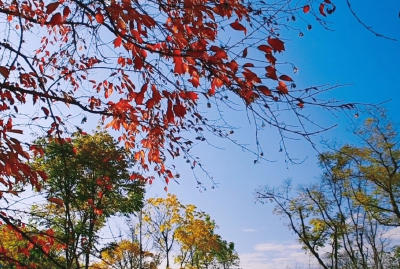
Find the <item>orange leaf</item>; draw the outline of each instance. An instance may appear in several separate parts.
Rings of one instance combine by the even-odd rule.
[[[108,97],[112,94],[113,90],[113,87],[107,87],[105,90],[105,98],[110,98]]]
[[[53,16],[49,22],[49,24],[54,26],[55,25],[59,25],[63,23],[63,18],[61,14],[59,13],[57,13],[54,15]]]
[[[198,94],[194,92],[186,92],[185,94],[187,98],[191,99],[192,101],[196,101],[198,98]]]
[[[103,24],[104,22],[104,18],[103,14],[99,12],[100,13],[96,13],[95,17],[96,21],[100,24]]]
[[[284,46],[284,42],[279,39],[275,38],[270,38],[269,36],[268,41],[269,45],[274,49],[274,51],[280,52],[285,50]]]
[[[230,24],[231,27],[236,30],[240,31],[244,31],[246,35],[247,31],[246,29],[242,24],[241,25],[237,19],[235,22]]]
[[[61,2],[53,2],[55,3],[51,3],[46,6],[46,13],[49,14],[50,14],[56,10],[60,3]]]
[[[282,75],[278,78],[285,81],[293,81],[292,78],[286,75]]]
[[[278,91],[282,94],[288,94],[288,90],[286,85],[283,81],[279,81],[279,86],[277,87]]]
[[[94,213],[98,215],[102,215],[103,214],[103,210],[101,209],[95,208],[94,211]]]
[[[7,78],[9,77],[9,73],[10,73],[9,69],[3,66],[0,66],[0,73],[4,76],[2,77]]]
[[[115,48],[121,46],[122,42],[122,40],[121,36],[118,36],[114,41],[114,46]]]
[[[310,7],[311,6],[307,5],[303,7],[303,11],[304,13],[308,13],[310,9]]]
[[[199,78],[198,76],[194,76],[190,79],[187,80],[192,83],[192,85],[196,88],[200,85]]]
[[[60,206],[63,206],[64,205],[64,201],[62,199],[53,197],[49,197],[48,200],[48,201],[56,204]]]
[[[322,2],[319,7],[319,11],[321,15],[326,17],[326,15],[324,11],[324,6],[325,6]]]

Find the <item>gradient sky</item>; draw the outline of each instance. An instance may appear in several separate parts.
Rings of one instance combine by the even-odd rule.
[[[272,206],[255,203],[254,192],[260,185],[279,186],[286,178],[292,178],[295,185],[315,181],[320,173],[316,160],[317,153],[306,140],[288,141],[288,150],[291,157],[306,161],[299,165],[286,164],[284,153],[280,152],[279,137],[276,129],[267,127],[259,136],[265,157],[272,162],[262,161],[254,165],[254,156],[228,141],[210,137],[210,142],[214,145],[200,144],[193,149],[194,153],[201,158],[202,165],[218,184],[218,188],[211,189],[212,183],[203,172],[197,171],[197,176],[208,190],[200,192],[191,169],[179,158],[174,164],[180,173],[179,185],[172,181],[168,187],[169,192],[177,195],[183,204],[193,204],[210,215],[220,228],[216,231],[226,240],[233,241],[241,258],[241,269],[281,269],[314,263],[301,249],[295,238],[278,217],[272,214]],[[349,84],[345,87],[340,87],[324,95],[326,99],[334,98],[348,102],[369,103],[376,104],[387,101],[384,105],[390,118],[397,120],[400,112],[400,1],[376,0],[353,2],[353,8],[366,25],[371,26],[376,32],[399,40],[395,42],[375,36],[356,21],[347,7],[345,0],[335,0],[337,11],[329,18],[331,31],[325,30],[310,16],[302,16],[314,26],[311,31],[305,30],[307,23],[302,22],[297,25],[303,28],[304,36],[299,38],[297,31],[282,31],[282,38],[285,42],[286,51],[277,59],[294,63],[299,71],[296,75],[290,74],[299,88],[328,84],[333,85]],[[312,138],[319,148],[323,150],[319,143],[323,139],[335,139],[340,143],[348,143],[355,140],[347,130],[350,119],[361,122],[363,115],[356,119],[353,112],[332,114],[305,107],[305,112],[310,114],[313,120],[327,127],[338,123],[338,127]],[[248,123],[245,111],[237,111],[225,110],[225,119],[232,125],[238,128],[232,138],[254,149],[255,143],[254,125]],[[163,189],[166,184],[158,180],[148,190],[147,197],[163,197],[167,194]],[[88,130],[97,123],[89,120],[86,126]]]
[[[201,157],[203,166],[219,184],[217,189],[210,189],[211,181],[199,172],[199,177],[208,189],[199,193],[192,171],[179,161],[175,164],[179,169],[180,174],[179,185],[173,182],[169,185],[169,192],[176,194],[184,204],[194,204],[200,209],[210,214],[219,226],[218,232],[225,240],[234,241],[241,258],[241,267],[245,269],[281,269],[314,263],[304,253],[296,242],[296,239],[278,217],[272,214],[272,206],[255,203],[254,192],[257,187],[265,185],[278,186],[287,178],[292,178],[295,185],[314,181],[321,172],[316,163],[316,152],[309,143],[302,141],[289,142],[289,152],[293,158],[306,159],[302,165],[285,164],[283,153],[279,153],[279,142],[276,130],[267,128],[260,136],[266,157],[277,162],[252,163],[255,157],[227,141],[211,139],[220,149],[204,144],[195,147],[194,152]],[[329,18],[331,31],[324,30],[315,20],[308,22],[314,26],[311,31],[304,30],[304,37],[299,38],[297,32],[282,32],[281,38],[285,39],[286,52],[278,58],[284,61],[288,58],[299,70],[299,74],[292,76],[299,88],[325,84],[350,84],[327,93],[324,97],[340,99],[348,102],[371,103],[375,104],[387,101],[384,105],[391,119],[397,120],[400,113],[400,41],[392,41],[374,36],[355,20],[343,0],[333,2],[338,6],[336,12]],[[353,1],[353,8],[361,19],[376,32],[400,40],[400,1]],[[356,112],[329,114],[331,113],[311,110],[310,115],[314,120],[327,126],[334,124],[339,124],[334,129],[314,137],[314,141],[318,144],[323,139],[335,139],[340,143],[348,143],[355,140],[347,130],[350,121],[349,116],[356,121],[362,121],[362,115],[357,119],[351,116]],[[244,112],[226,112],[228,123],[241,128],[235,131],[234,139],[254,147],[254,126],[249,125]],[[148,196],[165,196],[162,182],[153,185],[148,192]]]

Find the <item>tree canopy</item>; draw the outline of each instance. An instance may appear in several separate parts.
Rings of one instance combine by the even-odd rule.
[[[304,249],[316,258],[319,264],[325,269],[350,268],[397,268],[399,263],[398,254],[398,245],[394,242],[390,242],[391,228],[400,226],[398,210],[400,198],[399,194],[400,180],[400,147],[399,136],[396,130],[396,125],[386,119],[385,114],[381,113],[365,120],[364,125],[354,130],[354,134],[359,140],[359,145],[345,145],[320,154],[319,159],[323,172],[318,182],[293,188],[289,180],[282,186],[276,189],[269,187],[257,191],[258,200],[262,202],[272,202],[275,206],[274,213],[283,217],[288,223],[289,229],[293,231]]]
[[[2,193],[12,193],[16,182],[25,182],[37,186],[40,176],[25,164],[35,147],[21,143],[20,137],[26,130],[16,128],[21,124],[48,135],[62,137],[72,133],[77,125],[81,131],[84,126],[75,119],[79,114],[83,124],[87,119],[104,121],[106,127],[121,131],[118,139],[128,149],[135,149],[135,158],[145,172],[152,170],[168,184],[174,175],[165,165],[166,158],[185,156],[194,161],[189,151],[195,136],[201,141],[206,140],[206,133],[210,132],[220,137],[230,137],[232,127],[209,119],[202,111],[204,104],[217,112],[221,106],[229,108],[236,102],[252,114],[257,126],[271,125],[278,128],[283,139],[288,131],[308,138],[311,133],[321,131],[325,128],[304,129],[309,117],[302,117],[303,109],[313,106],[329,109],[352,109],[355,105],[324,101],[318,98],[319,93],[328,89],[315,87],[297,88],[290,74],[279,70],[276,62],[285,47],[280,28],[295,22],[296,17],[316,19],[323,25],[323,19],[335,11],[334,2],[301,1],[297,2],[287,1],[268,3],[256,0],[247,3],[234,0],[222,2],[218,1],[105,1],[99,0],[88,2],[78,0],[58,1],[29,0],[0,2],[1,21],[5,26],[1,45],[3,52],[0,59],[1,89],[1,127],[4,138],[0,164]],[[290,115],[297,122],[297,126],[285,124],[282,113]],[[142,174],[145,180],[152,182],[155,176]],[[294,65],[288,64],[287,70],[297,70]],[[263,155],[260,148],[254,154]],[[283,104],[287,109],[279,109]],[[190,131],[199,135],[189,135]]]

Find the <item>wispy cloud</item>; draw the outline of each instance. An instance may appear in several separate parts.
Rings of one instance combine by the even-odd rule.
[[[253,229],[249,228],[251,229],[242,229],[242,232],[254,232],[257,230]]]
[[[318,268],[313,258],[306,254],[299,244],[276,242],[269,243],[265,243],[256,245],[254,247],[255,252],[251,253],[244,253],[240,255],[241,262],[240,267],[244,269],[282,269],[311,268]]]

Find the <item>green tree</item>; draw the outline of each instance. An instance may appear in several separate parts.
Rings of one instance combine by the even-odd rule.
[[[131,179],[130,169],[132,164],[128,153],[125,149],[118,147],[117,142],[106,132],[97,131],[92,135],[85,135],[77,133],[70,139],[40,138],[35,143],[37,148],[43,151],[43,156],[38,155],[34,159],[32,165],[34,169],[45,171],[49,178],[41,183],[41,188],[37,190],[46,197],[49,203],[40,205],[35,205],[32,209],[31,223],[40,226],[51,227],[55,230],[58,240],[65,245],[65,258],[67,262],[67,268],[88,268],[90,263],[90,255],[97,255],[95,246],[99,239],[98,233],[108,218],[119,213],[126,214],[139,210],[142,206],[144,191],[142,182]]]
[[[399,208],[400,196],[400,144],[399,137],[395,125],[387,120],[385,114],[376,114],[366,120],[364,125],[354,131],[354,133],[360,142],[360,146],[344,145],[340,149],[324,153],[320,155],[320,161],[327,173],[331,173],[335,180],[341,180],[346,182],[352,190],[351,196],[356,201],[364,206],[366,211],[370,212],[379,223],[388,226],[400,226],[400,212]],[[361,181],[365,188],[357,188]]]
[[[384,235],[389,232],[391,227],[400,225],[400,213],[398,207],[400,200],[400,176],[399,172],[400,162],[400,145],[394,124],[388,122],[384,114],[373,114],[373,118],[368,118],[363,125],[354,131],[360,142],[359,146],[345,145],[336,150],[320,154],[319,159],[323,172],[318,182],[307,186],[301,186],[294,190],[289,181],[277,189],[267,187],[256,192],[260,202],[272,202],[275,206],[274,212],[288,221],[289,227],[297,236],[304,249],[313,255],[322,267],[327,269],[350,268],[393,268],[398,260],[397,250],[390,243]]]
[[[228,242],[225,240],[223,240],[219,235],[217,239],[218,241],[218,247],[214,254],[215,260],[214,262],[216,266],[216,268],[220,268],[227,269],[231,268],[234,266],[239,266],[239,262],[240,262],[239,256],[234,247],[234,243],[232,242]]]

